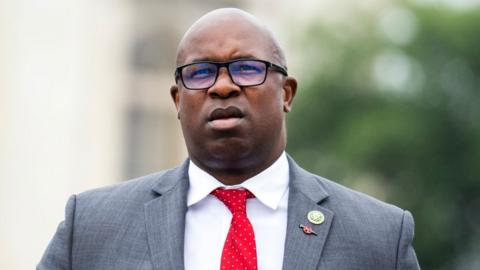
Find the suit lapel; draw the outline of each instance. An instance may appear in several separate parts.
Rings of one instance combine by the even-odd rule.
[[[153,192],[157,193],[159,196],[150,202],[146,203],[144,207],[148,242],[152,262],[154,269],[184,269],[184,263],[183,259],[184,249],[184,240],[185,214],[187,210],[186,202],[186,198],[188,190],[188,160],[180,167],[166,172],[159,180],[153,188]]]
[[[318,205],[329,196],[316,177],[300,168],[290,157],[288,157],[290,166],[290,185],[289,196],[288,213],[287,232],[285,246],[283,266],[283,270],[306,269],[316,269],[319,263],[320,257],[331,226],[334,214],[333,212]],[[316,225],[309,222],[307,218],[307,213],[313,210],[321,211],[325,218],[323,224]],[[309,225],[317,235],[309,234],[304,233],[299,225]]]

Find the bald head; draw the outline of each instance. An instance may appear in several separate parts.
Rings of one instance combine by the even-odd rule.
[[[213,42],[221,46],[219,49],[229,49],[224,47],[231,43],[225,41],[229,40],[241,40],[248,37],[256,40],[263,48],[266,59],[286,67],[286,61],[283,51],[273,33],[273,32],[254,16],[242,10],[234,8],[220,8],[212,11],[206,14],[196,21],[186,32],[180,42],[177,51],[177,59],[176,61],[178,66],[191,62],[188,58],[193,48],[198,49],[204,42]],[[258,44],[250,44],[254,46]]]

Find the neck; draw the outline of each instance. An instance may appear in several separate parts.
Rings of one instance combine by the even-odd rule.
[[[251,161],[247,163],[242,161],[230,162],[223,162],[216,164],[208,166],[204,163],[191,157],[192,161],[200,168],[208,173],[217,179],[217,180],[226,185],[237,185],[242,183],[248,179],[258,174],[266,169],[274,163],[280,156],[283,152],[283,149],[277,153],[269,158],[263,159],[259,162],[252,163]],[[243,164],[247,166],[239,166],[239,164]]]

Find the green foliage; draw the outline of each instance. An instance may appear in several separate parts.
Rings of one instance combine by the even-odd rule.
[[[292,113],[288,116],[289,134],[288,152],[307,168],[319,174],[410,210],[416,219],[415,247],[422,269],[474,269],[479,263],[477,256],[480,252],[480,65],[480,10],[456,11],[436,6],[419,6],[403,4],[402,9],[409,17],[415,28],[415,36],[406,42],[391,40],[380,30],[378,22],[385,8],[369,14],[357,12],[348,24],[329,25],[319,21],[314,22],[298,41],[305,54],[302,62],[305,66]]]

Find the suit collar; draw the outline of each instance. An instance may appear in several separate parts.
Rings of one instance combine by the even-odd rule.
[[[184,269],[184,260],[183,256],[184,252],[184,240],[185,214],[187,210],[186,201],[186,195],[188,191],[188,177],[187,173],[188,165],[188,160],[179,167],[165,172],[156,182],[152,188],[153,192],[157,193],[159,196],[144,205],[144,209],[148,242],[153,268],[157,270],[162,269]]]
[[[326,199],[327,199],[329,195],[320,182],[317,176],[310,173],[306,171],[297,164],[293,159],[293,158],[287,155],[288,163],[289,161],[290,181],[290,187],[296,190],[304,195],[312,201],[316,203],[320,203]]]
[[[332,211],[321,206],[322,202],[328,198],[328,194],[317,177],[305,171],[296,164],[291,157],[288,157],[290,168],[290,185],[288,211],[287,232],[285,244],[283,267],[284,270],[303,269],[316,269],[319,263],[320,259],[332,222],[334,214]],[[307,218],[307,214],[313,210],[322,212],[325,218],[323,224],[311,224]],[[310,226],[317,235],[309,234],[304,233],[300,225]]]
[[[205,171],[200,168],[194,163],[190,161],[188,169],[189,181],[189,190],[187,198],[187,208],[195,204],[207,197],[212,191],[219,187],[230,188],[245,188],[252,192],[258,200],[266,206],[275,211],[279,205],[282,198],[288,188],[289,176],[289,164],[285,152],[283,152],[277,160],[267,168],[258,174],[246,180],[242,183],[237,185],[228,186],[222,183]]]
[[[188,175],[189,159],[186,159],[179,167],[173,168],[169,170],[165,171],[165,173],[159,176],[159,178],[152,187],[152,190],[159,195],[165,194],[171,190],[179,184],[183,182],[178,180],[186,180],[188,185]]]

